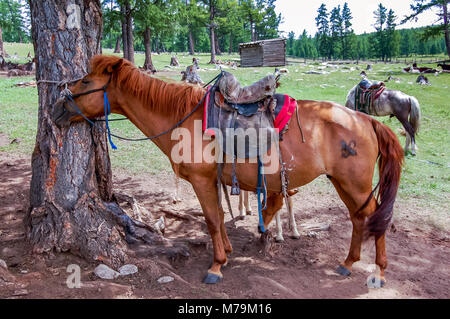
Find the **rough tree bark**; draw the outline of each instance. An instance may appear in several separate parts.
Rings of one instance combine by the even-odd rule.
[[[446,3],[444,4],[443,5],[443,11],[444,29],[444,34],[446,43],[447,53],[450,58],[450,32],[449,19],[448,4]]]
[[[214,23],[215,13],[215,9],[214,2],[215,1],[211,0],[209,1],[210,11],[210,26],[209,24],[210,31],[210,35],[211,55],[211,59],[209,63],[210,64],[216,64],[216,55],[215,36],[215,30],[216,24]]]
[[[116,40],[115,48],[114,53],[121,53],[121,47],[120,49],[121,42],[121,38],[119,35]]]
[[[194,55],[195,54],[195,50],[194,39],[192,31],[190,25],[189,28],[188,40],[189,44],[189,53],[190,55]]]
[[[121,4],[120,8],[121,12],[121,16],[122,34],[123,52],[123,56],[126,60],[130,60],[129,59],[128,53],[129,55],[128,46],[127,20],[126,17],[126,10],[125,5]]]
[[[127,36],[128,46],[127,44],[128,50],[128,60],[134,64],[135,61],[134,56],[134,45],[133,26],[133,22],[131,6],[129,1],[125,2],[127,25],[126,23],[127,31]]]
[[[220,55],[218,56],[222,55],[222,52],[220,48],[220,44],[218,38],[217,33],[215,33],[215,47],[216,55]]]
[[[157,72],[152,62],[151,51],[151,31],[149,27],[146,27],[145,31],[144,32],[144,38],[145,56],[145,60],[143,68],[146,70],[153,72]]]
[[[161,237],[129,218],[118,205],[112,191],[112,175],[105,133],[84,122],[72,124],[68,127],[57,127],[51,119],[54,105],[59,96],[60,89],[56,84],[39,82],[38,88],[39,98],[39,108],[38,129],[35,148],[32,157],[32,178],[30,188],[30,206],[26,221],[27,235],[35,253],[68,251],[90,260],[95,260],[114,266],[122,265],[127,259],[127,245],[125,239],[130,242],[165,243]],[[50,0],[44,1],[30,0],[32,31],[36,60],[36,81],[54,81],[76,79],[87,73],[88,61],[93,55],[101,53],[102,16],[100,0]]]
[[[0,55],[4,56],[5,55],[4,52],[3,42],[2,35],[2,29],[0,25]]]

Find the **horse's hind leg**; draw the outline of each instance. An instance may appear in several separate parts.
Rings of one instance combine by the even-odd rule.
[[[385,270],[387,267],[386,245],[385,242],[385,235],[384,233],[381,237],[377,238],[375,238],[376,254],[376,264],[379,266],[380,270],[380,286],[379,288],[384,286],[386,283],[385,274]]]
[[[252,214],[251,209],[249,205],[249,192],[245,191],[241,191],[241,192],[239,196],[239,206],[240,216],[241,218],[245,218],[246,215],[251,216]]]
[[[408,115],[406,115],[406,117],[402,115],[396,115],[397,119],[398,119],[405,129],[406,133],[406,137],[405,154],[407,154],[410,150],[410,146],[412,143],[411,153],[416,156],[415,136],[414,130],[412,126],[409,122],[408,119]]]
[[[359,188],[357,184],[354,186],[347,186],[343,187],[335,178],[329,178],[335,187],[339,195],[349,210],[351,219],[353,226],[352,236],[349,254],[343,263],[338,267],[337,272],[344,276],[348,276],[351,274],[353,263],[360,261],[361,248],[364,237],[364,233],[365,219],[375,211],[376,207],[376,202],[374,198],[371,199],[368,204],[363,210],[359,211],[370,196],[371,191],[362,192]]]

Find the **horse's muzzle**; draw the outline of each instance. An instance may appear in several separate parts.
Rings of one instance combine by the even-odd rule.
[[[71,118],[77,114],[73,113],[66,108],[65,104],[66,100],[63,98],[59,98],[53,107],[53,111],[51,117],[54,123],[59,127],[61,127],[69,125],[70,123]]]

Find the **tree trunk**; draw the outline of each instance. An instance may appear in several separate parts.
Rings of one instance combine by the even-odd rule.
[[[449,15],[447,4],[445,4],[447,3],[443,4],[443,10],[444,28],[444,34],[446,43],[447,53],[450,58],[450,30],[449,23],[448,19]]]
[[[210,64],[216,64],[216,59],[215,42],[215,33],[214,28],[212,25],[210,28],[210,32],[211,50],[211,59],[209,63]]]
[[[27,230],[27,237],[33,247],[34,253],[59,252],[71,252],[92,261],[100,261],[116,268],[127,261],[127,242],[152,244],[148,251],[149,255],[165,253],[174,257],[178,255],[188,256],[187,248],[184,244],[165,240],[156,232],[155,228],[130,219],[119,206],[112,191],[112,174],[105,131],[93,128],[85,122],[73,123],[67,127],[58,127],[52,120],[53,109],[60,93],[58,85],[38,81],[43,80],[57,81],[78,78],[86,73],[89,60],[93,55],[101,53],[101,39],[102,29],[101,6],[99,0],[50,0],[46,1],[30,0],[32,31],[36,60],[36,78],[38,82],[39,106],[38,129],[35,148],[32,157],[32,178],[30,188],[30,206],[25,223]]]
[[[51,119],[52,109],[59,95],[59,88],[56,84],[38,83],[39,101],[38,129],[35,148],[32,157],[32,176],[30,194],[30,207],[27,219],[27,234],[35,252],[68,251],[82,256],[90,260],[97,260],[116,266],[123,264],[126,260],[126,245],[122,237],[123,229],[118,223],[118,214],[123,213],[113,198],[112,189],[112,174],[105,134],[84,122],[75,124],[65,128],[58,128]],[[89,59],[94,55],[101,53],[101,41],[102,29],[101,6],[99,0],[78,0],[46,1],[30,0],[32,31],[36,59],[36,79],[57,81],[78,78],[86,73]]]
[[[218,56],[222,55],[221,48],[220,50],[220,45],[218,40],[217,33],[215,33],[215,45],[216,55],[220,55]]]
[[[120,46],[121,42],[121,38],[119,35],[116,40],[116,43],[114,53],[120,53],[121,51]]]
[[[232,32],[230,32],[229,45],[229,54],[231,55],[233,51],[233,36]]]
[[[126,1],[125,4],[126,10],[127,30],[127,34],[128,46],[127,44],[128,50],[128,60],[134,64],[134,47],[133,26],[133,21],[131,7],[129,1]]]
[[[144,34],[144,38],[145,56],[145,60],[143,68],[146,70],[153,72],[157,72],[152,62],[151,53],[151,31],[149,27],[146,27]]]
[[[216,52],[215,47],[216,49],[215,42],[215,30],[214,30],[216,26],[214,22],[215,14],[215,9],[213,1],[209,0],[210,12],[210,37],[211,55],[211,59],[209,63],[210,64],[216,64]]]
[[[128,48],[127,23],[126,14],[126,10],[124,5],[119,6],[121,10],[121,14],[122,34],[123,52],[123,56],[126,60],[130,60],[129,59],[128,53],[129,54]]]
[[[2,29],[0,25],[0,55],[3,56],[5,55],[3,44],[2,33]]]
[[[188,42],[189,40],[189,51],[190,55],[194,55],[195,54],[195,50],[194,39],[192,31],[190,25],[189,27],[189,31],[188,38],[189,36]]]
[[[155,41],[155,45],[156,53],[159,54],[160,54],[160,48],[159,41],[159,37],[156,37]]]

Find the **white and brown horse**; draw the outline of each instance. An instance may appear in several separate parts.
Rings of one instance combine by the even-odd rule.
[[[416,136],[420,127],[421,113],[419,102],[415,97],[407,95],[404,92],[385,89],[377,99],[368,107],[370,115],[382,117],[385,116],[395,116],[403,126],[406,132],[406,138],[405,153],[411,152],[415,156],[417,151],[416,140]],[[355,102],[355,95],[359,85],[358,85],[351,89],[347,96],[346,107],[354,110],[356,109]]]

